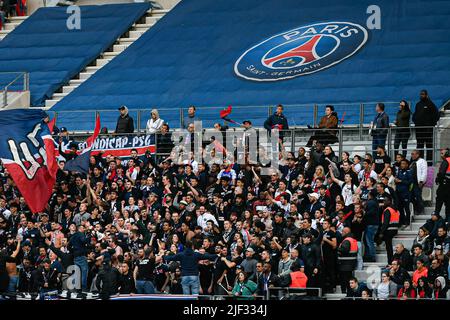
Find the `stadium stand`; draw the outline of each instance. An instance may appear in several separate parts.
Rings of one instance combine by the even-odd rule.
[[[15,16],[17,17],[12,17],[9,19],[7,19],[5,24],[1,30],[0,28],[0,41],[3,39],[17,27],[26,19],[29,17],[27,16]]]
[[[146,13],[146,15],[140,19],[131,27],[129,31],[125,33],[110,47],[100,55],[97,59],[69,81],[69,83],[53,94],[52,99],[46,100],[45,107],[50,108],[85,81],[97,71],[103,67],[135,41],[144,33],[156,23],[159,19],[163,17],[167,10],[152,8]]]
[[[36,106],[43,106],[46,99],[50,98],[54,92],[82,70],[129,28],[138,19],[150,8],[148,3],[136,4],[109,5],[99,6],[81,6],[82,25],[80,30],[70,30],[66,25],[66,21],[69,15],[64,8],[40,8],[6,38],[0,42],[0,59],[1,63],[0,72],[15,71],[25,71],[30,73],[31,105]]]
[[[244,79],[236,75],[233,69],[236,61],[249,48],[272,36],[291,29],[320,22],[348,21],[365,27],[368,16],[365,12],[371,1],[333,1],[323,0],[310,2],[286,1],[281,5],[276,0],[266,1],[250,0],[242,2],[195,0],[186,0],[177,5],[165,18],[110,64],[92,77],[55,106],[54,111],[73,110],[115,110],[120,104],[125,104],[132,110],[155,107],[162,110],[161,116],[174,127],[178,126],[179,113],[171,109],[192,105],[214,107],[224,107],[228,105],[239,106],[268,106],[280,102],[286,105],[300,105],[293,110],[299,124],[306,124],[311,113],[304,105],[340,103],[348,110],[346,123],[350,124],[359,121],[358,105],[362,102],[397,101],[400,96],[411,101],[424,86],[433,94],[433,98],[439,106],[450,94],[448,87],[442,84],[450,81],[450,65],[448,56],[450,23],[450,3],[445,1],[411,1],[405,2],[379,1],[382,8],[382,30],[368,30],[368,41],[352,57],[320,72],[284,81],[259,82]],[[202,119],[212,119],[217,116],[218,108],[203,112]],[[254,119],[259,126],[267,115],[256,113]],[[242,120],[246,115],[246,108],[235,120]],[[268,11],[277,19],[268,19]],[[373,114],[367,114],[366,118],[373,119]],[[106,122],[115,120],[102,117]]]

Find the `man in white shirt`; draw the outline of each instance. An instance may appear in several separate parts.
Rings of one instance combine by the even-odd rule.
[[[206,211],[204,206],[200,206],[200,207],[198,210],[197,225],[201,227],[204,231],[207,226],[207,222],[211,220],[217,226],[219,226],[217,221],[215,217],[210,213]]]
[[[414,181],[412,193],[412,201],[414,206],[414,210],[415,214],[419,214],[423,213],[424,207],[422,197],[422,190],[424,185],[427,180],[427,176],[428,166],[426,159],[421,158],[420,151],[414,149],[411,154],[411,163],[410,168],[413,174],[413,181]]]

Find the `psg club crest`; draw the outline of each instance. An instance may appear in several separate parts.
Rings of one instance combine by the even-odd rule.
[[[368,31],[360,25],[348,22],[325,22],[299,27],[273,36],[257,44],[246,51],[239,57],[234,66],[235,73],[240,77],[254,81],[276,81],[288,79],[315,73],[335,65],[357,53],[365,44],[368,38]]]

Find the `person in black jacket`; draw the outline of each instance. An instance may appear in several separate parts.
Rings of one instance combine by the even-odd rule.
[[[36,282],[39,289],[40,297],[42,301],[45,297],[45,293],[53,291],[58,289],[60,282],[59,273],[56,268],[51,268],[51,263],[49,259],[45,259],[43,262],[42,267],[38,268],[36,275]]]
[[[409,251],[405,249],[404,244],[400,243],[395,246],[395,252],[393,256],[393,261],[397,261],[400,267],[406,270],[407,271],[412,271],[413,269],[413,263],[411,255]]]
[[[436,193],[436,200],[435,213],[439,216],[443,205],[445,205],[446,222],[450,224],[450,197],[448,196],[450,193],[450,159],[450,148],[442,149],[441,148],[440,153],[442,161],[437,175],[435,181],[438,186]]]
[[[403,287],[404,282],[411,279],[411,278],[407,270],[403,268],[398,260],[393,260],[390,266],[389,272],[391,280],[392,281],[397,284],[397,285],[399,289],[402,285]]]
[[[351,277],[349,281],[349,287],[346,294],[346,298],[361,298],[362,294],[362,289],[363,291],[364,287],[360,285],[356,277]]]
[[[375,199],[375,192],[370,191],[368,195],[368,200],[366,204],[364,219],[366,226],[364,234],[366,247],[364,261],[369,262],[375,262],[376,249],[375,242],[375,237],[379,227],[378,203]]]
[[[109,299],[111,295],[117,294],[120,274],[116,268],[112,268],[109,259],[104,259],[103,266],[98,275],[96,279],[96,286],[99,290],[99,297],[103,300]]]
[[[162,257],[166,261],[179,261],[181,269],[181,279],[183,290],[183,294],[189,294],[198,295],[199,291],[199,267],[198,262],[201,260],[216,260],[219,256],[216,254],[210,254],[206,253],[202,254],[193,250],[194,248],[192,241],[186,241],[185,250],[180,253],[173,255],[166,255]]]
[[[402,153],[404,157],[406,157],[408,140],[410,136],[410,120],[411,114],[409,105],[407,101],[401,100],[399,105],[399,109],[397,113],[395,122],[394,123],[397,127],[395,131],[394,148],[394,154],[398,154],[400,145],[402,145],[402,149],[403,149]]]
[[[80,268],[81,272],[81,278],[82,290],[87,290],[87,278],[89,270],[88,269],[88,264],[86,254],[87,256],[87,248],[90,242],[90,238],[86,236],[85,231],[85,227],[82,225],[80,225],[77,232],[71,236],[68,246],[70,251],[73,253],[74,259],[74,263]]]
[[[394,220],[391,220],[391,210],[397,211],[397,209],[392,202],[392,200],[390,197],[386,197],[384,200],[382,223],[380,230],[379,236],[385,243],[389,265],[392,261],[393,257],[393,250],[392,239],[397,235],[399,222],[395,222]]]
[[[120,111],[120,115],[117,121],[117,123],[115,133],[118,134],[124,134],[133,133],[134,131],[134,123],[133,118],[129,116],[128,112],[129,112],[127,107],[123,105],[118,109]]]
[[[417,148],[421,151],[422,156],[429,162],[429,165],[431,165],[432,158],[433,142],[433,130],[431,127],[435,127],[439,119],[439,112],[437,107],[431,100],[426,89],[420,92],[420,101],[416,105],[412,120],[417,128],[416,129]],[[427,148],[426,157],[424,156],[425,152],[424,146]],[[424,127],[428,127],[430,128],[422,128]]]
[[[122,294],[126,294],[135,293],[136,291],[135,287],[135,283],[133,275],[129,270],[129,265],[125,262],[121,264],[120,269],[120,276],[118,282],[119,293]]]
[[[313,287],[318,287],[319,285],[318,281],[319,277],[319,273],[321,265],[321,254],[320,247],[316,243],[312,242],[312,235],[308,233],[302,235],[302,240],[303,244],[301,246],[301,258],[304,263],[305,269],[305,273],[308,278],[308,286]]]
[[[283,113],[283,107],[280,103],[277,107],[276,112],[267,119],[264,123],[264,128],[270,132],[273,129],[278,129],[279,131],[279,138],[282,141],[284,135],[283,130],[288,130],[289,128],[287,120]]]
[[[258,295],[265,296],[267,296],[269,287],[274,287],[277,281],[277,276],[272,271],[272,266],[270,262],[264,262],[263,267],[263,272],[258,281],[258,287],[257,291]]]

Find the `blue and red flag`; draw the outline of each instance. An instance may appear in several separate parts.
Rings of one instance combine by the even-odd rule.
[[[56,179],[57,165],[55,155],[54,143],[48,125],[42,120],[46,117],[46,113],[41,110],[15,109],[16,110],[0,111],[0,158],[20,191],[32,212],[36,213],[44,210],[51,195]]]
[[[92,147],[100,132],[101,125],[100,122],[100,118],[97,113],[94,133],[85,141],[85,147],[81,151],[77,157],[71,160],[67,161],[64,167],[64,170],[78,172],[88,174],[89,172],[89,163],[91,152]]]

